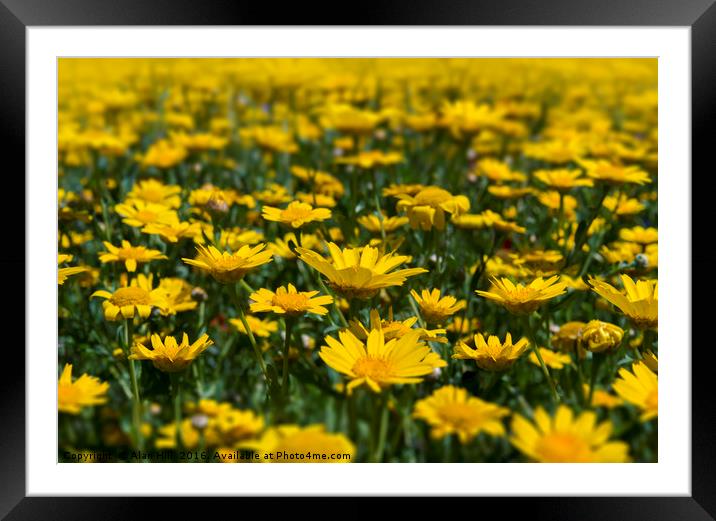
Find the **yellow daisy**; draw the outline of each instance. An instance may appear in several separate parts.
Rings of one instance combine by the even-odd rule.
[[[210,346],[213,345],[213,341],[209,340],[208,335],[204,334],[193,343],[189,343],[188,335],[184,332],[181,343],[177,343],[175,336],[166,336],[163,341],[159,335],[155,334],[151,334],[151,343],[152,349],[146,348],[143,344],[139,343],[132,346],[131,353],[128,358],[131,360],[151,360],[154,366],[161,371],[170,372],[178,372],[183,370],[200,354]]]
[[[160,288],[152,288],[153,282],[153,275],[146,276],[139,273],[136,278],[132,280],[128,286],[119,288],[112,293],[104,290],[95,291],[90,297],[101,297],[107,299],[102,303],[105,319],[112,321],[123,319],[130,319],[138,316],[144,319],[148,318],[153,308],[167,309],[166,292]]]
[[[245,318],[250,329],[254,336],[266,338],[278,331],[278,322],[265,319],[261,319],[252,315],[246,315]],[[237,330],[239,332],[243,334],[247,334],[245,327],[240,319],[230,319],[229,321]]]
[[[58,411],[73,414],[79,414],[83,408],[106,403],[108,398],[106,394],[109,389],[109,382],[102,382],[96,377],[84,374],[72,382],[72,364],[65,364],[61,375],[58,382]]]
[[[597,181],[601,181],[612,184],[622,184],[629,183],[641,185],[651,183],[651,177],[637,166],[625,166],[612,163],[606,160],[579,160],[578,163],[587,170],[587,176]]]
[[[631,372],[624,368],[619,369],[619,376],[612,386],[617,395],[627,402],[639,408],[642,412],[641,417],[641,421],[645,422],[657,417],[658,413],[658,376],[642,361],[633,363]]]
[[[298,292],[294,286],[289,283],[287,288],[283,286],[279,287],[275,292],[262,288],[251,294],[249,298],[253,301],[250,306],[251,312],[266,312],[271,311],[275,313],[296,316],[302,315],[308,312],[323,315],[327,314],[328,310],[324,306],[333,303],[333,298],[327,295],[317,296],[319,291]]]
[[[128,272],[135,272],[138,263],[145,263],[154,260],[167,259],[167,256],[156,250],[149,249],[143,246],[132,246],[127,240],[122,240],[121,247],[117,247],[106,241],[102,242],[108,251],[98,253],[101,263],[116,262],[124,262],[126,268]]]
[[[150,224],[171,224],[178,223],[179,219],[176,211],[164,205],[153,203],[148,203],[142,200],[133,200],[115,205],[115,211],[124,218],[122,222],[133,227],[143,227]]]
[[[470,210],[470,203],[468,198],[463,195],[454,196],[445,189],[435,186],[429,186],[423,188],[414,195],[399,193],[395,196],[399,199],[397,206],[398,211],[406,211],[410,224],[413,229],[419,228],[425,231],[430,230],[434,227],[439,230],[444,230],[446,221],[445,214],[460,215]]]
[[[361,248],[346,248],[342,250],[332,241],[328,246],[331,257],[329,261],[317,253],[300,247],[295,249],[300,259],[324,275],[328,280],[331,287],[345,297],[365,299],[373,297],[382,288],[393,286],[400,286],[408,277],[427,272],[425,268],[413,268],[391,271],[405,262],[411,261],[412,257],[392,254],[381,255],[378,249],[368,246]]]
[[[200,245],[196,247],[198,254],[196,259],[181,258],[184,262],[207,272],[217,281],[223,283],[230,283],[239,282],[250,270],[272,261],[272,254],[270,250],[264,250],[266,244],[259,244],[253,247],[246,245],[241,247],[238,251],[231,253],[226,251],[222,252],[213,246],[204,247]]]
[[[551,188],[562,192],[577,187],[590,187],[594,185],[592,179],[584,178],[580,177],[582,173],[581,170],[561,169],[555,169],[553,170],[539,170],[534,172],[534,177]]]
[[[416,402],[414,408],[413,417],[427,422],[431,427],[431,438],[440,439],[451,434],[457,434],[461,443],[465,444],[471,441],[474,437],[483,432],[493,436],[502,436],[505,432],[501,419],[510,414],[510,410],[492,403],[487,402],[468,394],[467,390],[450,385],[438,389],[430,396]]]
[[[621,463],[629,461],[628,445],[621,441],[609,441],[612,431],[612,425],[609,420],[598,424],[596,414],[591,411],[586,411],[575,417],[571,409],[561,404],[552,418],[541,406],[535,410],[533,423],[518,413],[513,416],[511,428],[513,434],[509,441],[532,461],[547,463]]]
[[[181,193],[181,187],[174,185],[165,185],[160,181],[153,179],[141,180],[134,184],[132,188],[126,197],[128,201],[135,200],[140,200],[146,202],[165,206],[172,209],[178,209],[181,204],[181,199],[179,194]]]
[[[477,294],[494,301],[501,305],[514,314],[528,314],[538,309],[541,305],[555,297],[565,293],[566,283],[558,282],[559,276],[554,276],[545,280],[541,277],[534,280],[528,285],[514,284],[507,278],[498,279],[494,277],[491,291],[476,290]]]
[[[456,297],[448,296],[441,297],[441,291],[438,289],[427,290],[427,289],[418,294],[415,290],[411,290],[411,294],[420,308],[421,313],[426,322],[431,323],[441,323],[450,316],[466,307],[466,300],[457,301]]]
[[[258,439],[241,442],[237,448],[251,449],[257,452],[260,457],[257,461],[269,463],[350,463],[356,453],[356,449],[354,445],[347,437],[340,433],[333,434],[326,431],[324,425],[317,424],[304,427],[293,425],[282,425],[268,428]]]
[[[658,280],[640,280],[635,283],[628,275],[622,274],[621,279],[624,286],[624,292],[618,290],[609,284],[592,278],[588,281],[596,293],[621,310],[623,314],[627,316],[638,329],[656,329],[658,325]]]
[[[312,205],[305,202],[297,201],[292,201],[284,210],[268,206],[264,206],[262,210],[262,217],[268,221],[274,221],[289,225],[294,228],[298,228],[307,223],[328,220],[331,216],[331,211],[326,208],[316,208],[314,209]]]
[[[513,344],[511,334],[507,333],[504,342],[501,342],[497,336],[490,335],[486,341],[484,336],[480,333],[474,335],[474,340],[475,348],[473,349],[464,342],[460,340],[454,348],[453,359],[474,360],[481,369],[489,371],[504,371],[510,368],[528,348],[530,342],[525,338],[521,338],[517,343]]]
[[[386,342],[381,329],[371,330],[365,344],[349,331],[339,331],[339,341],[330,336],[324,337],[327,345],[322,346],[319,356],[329,366],[350,378],[347,388],[349,392],[359,385],[366,385],[377,394],[386,387],[395,384],[418,383],[437,367],[443,367],[447,364],[424,343],[419,340],[421,332],[414,329],[403,336]]]

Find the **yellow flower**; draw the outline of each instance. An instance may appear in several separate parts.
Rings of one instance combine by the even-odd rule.
[[[324,128],[331,128],[347,134],[364,135],[370,134],[383,118],[381,114],[365,110],[362,110],[347,104],[335,104],[326,106],[322,111],[321,124]]]
[[[209,422],[205,435],[209,444],[214,445],[234,445],[240,441],[252,438],[260,433],[264,428],[264,418],[250,410],[235,409],[229,406],[225,406],[220,408],[214,416]]]
[[[318,207],[332,208],[336,206],[337,202],[332,196],[324,194],[318,193],[308,193],[298,192],[295,197],[300,201]]]
[[[167,259],[167,256],[163,255],[160,251],[149,249],[143,246],[132,246],[129,241],[123,240],[121,243],[121,247],[117,247],[106,241],[102,242],[108,251],[106,252],[99,252],[99,258],[102,263],[115,262],[124,262],[126,268],[128,272],[135,272],[138,263],[143,263],[161,259]]]
[[[275,321],[271,321],[267,319],[261,319],[252,315],[246,315],[245,318],[252,333],[256,336],[266,338],[270,336],[270,334],[278,331],[278,323]],[[243,334],[247,334],[245,327],[240,319],[230,319],[229,321],[237,330],[239,332]]]
[[[658,358],[651,350],[647,350],[643,355],[643,361],[651,371],[658,374]]]
[[[324,425],[317,424],[304,427],[293,425],[283,425],[268,428],[259,439],[246,441],[239,444],[239,448],[255,450],[259,455],[259,461],[269,463],[350,463],[356,453],[355,446],[347,437],[340,433],[333,434],[326,431]]]
[[[622,274],[621,278],[626,292],[622,292],[605,282],[594,279],[589,280],[594,291],[609,302],[621,310],[632,322],[638,329],[656,329],[658,325],[658,280],[640,280],[635,283],[628,275]]]
[[[495,436],[502,436],[505,432],[501,419],[510,414],[510,410],[469,395],[465,389],[448,385],[438,389],[430,396],[415,403],[413,417],[424,420],[431,426],[431,438],[440,439],[451,434],[457,434],[461,443],[466,444],[482,432]]]
[[[201,236],[201,227],[200,223],[196,222],[191,223],[187,222],[177,222],[170,223],[150,223],[144,226],[141,231],[148,234],[158,235],[170,242],[175,243],[182,238],[190,238],[195,239]]]
[[[302,315],[309,312],[321,315],[325,315],[329,311],[323,306],[333,303],[333,297],[326,295],[316,297],[319,291],[299,292],[290,282],[287,288],[283,286],[279,287],[275,293],[267,289],[262,288],[251,294],[249,298],[254,301],[250,306],[251,312],[265,312],[272,311],[279,314],[285,314],[291,316],[295,316]]]
[[[567,365],[571,365],[572,361],[571,357],[566,354],[561,354],[549,349],[540,347],[539,350],[541,356],[546,366],[550,368],[558,370],[562,369]],[[535,352],[531,352],[528,357],[528,360],[533,364],[542,367]]]
[[[513,435],[509,440],[514,446],[533,461],[548,463],[621,463],[629,461],[628,445],[621,441],[609,441],[612,431],[612,425],[609,420],[598,424],[596,414],[591,411],[584,411],[575,418],[571,409],[564,405],[560,405],[553,418],[541,407],[537,407],[534,414],[534,421],[531,422],[518,413],[513,416],[511,428]]]
[[[563,352],[573,353],[577,348],[582,329],[586,325],[584,322],[572,321],[561,325],[558,330],[551,338],[551,345]]]
[[[180,428],[180,438],[184,449],[193,449],[199,446],[200,438],[200,433],[193,425],[191,418],[182,420]],[[155,443],[156,449],[172,449],[177,448],[176,445],[177,432],[176,423],[173,422],[164,426],[160,427]]]
[[[295,165],[289,169],[294,176],[304,181],[313,185],[313,192],[328,195],[335,197],[341,197],[344,193],[344,189],[343,185],[339,179],[329,173]]]
[[[150,145],[143,157],[140,158],[141,165],[145,167],[152,166],[163,169],[170,168],[180,163],[186,158],[187,154],[186,149],[165,139],[161,139]]]
[[[538,159],[544,161],[557,164],[564,164],[576,160],[584,151],[584,145],[577,139],[555,139],[540,142],[526,143],[523,147],[523,151],[526,156]]]
[[[253,140],[255,144],[267,151],[292,154],[298,151],[298,146],[295,142],[292,135],[286,132],[282,128],[275,126],[262,126],[245,129],[242,129],[242,139],[247,138]]]
[[[178,216],[175,210],[163,205],[154,203],[150,203],[140,200],[134,200],[124,203],[115,205],[115,211],[124,218],[123,223],[133,227],[143,227],[150,224],[174,224],[179,222]]]
[[[494,108],[487,104],[477,104],[471,100],[458,100],[453,102],[445,101],[441,108],[441,114],[440,125],[449,129],[451,133],[455,138],[459,139],[473,135],[484,129],[493,128],[500,125],[504,120],[505,115],[504,111]]]
[[[474,360],[481,369],[489,371],[504,371],[510,368],[528,348],[529,344],[528,340],[525,338],[520,339],[517,343],[513,344],[511,334],[507,332],[504,343],[499,340],[499,337],[490,335],[486,342],[482,333],[474,334],[474,339],[475,348],[473,349],[464,342],[460,340],[454,348],[453,359]]]
[[[161,371],[170,372],[178,372],[183,370],[200,354],[210,346],[213,345],[213,341],[209,340],[208,335],[204,334],[192,344],[189,343],[188,335],[184,333],[180,344],[178,344],[176,338],[168,335],[162,341],[159,335],[155,334],[151,334],[151,341],[152,349],[148,349],[143,344],[138,343],[133,346],[129,358],[131,360],[151,360],[154,366]]]
[[[470,229],[493,228],[499,231],[519,233],[524,233],[527,229],[514,222],[508,221],[499,214],[490,210],[486,210],[478,214],[464,214],[457,216],[453,216],[451,221],[457,228],[466,229]]]
[[[596,353],[615,349],[620,345],[625,332],[619,327],[615,325],[597,320],[592,320],[584,325],[581,331],[581,344],[589,350]]]
[[[149,179],[145,180],[141,180],[134,184],[127,196],[127,200],[140,200],[146,203],[151,203],[165,206],[166,208],[177,209],[181,204],[181,199],[179,194],[181,193],[181,187],[174,185],[166,185],[159,181],[154,179]]]
[[[386,342],[382,330],[374,328],[369,335],[365,344],[349,331],[339,331],[339,341],[330,336],[324,337],[327,345],[322,346],[319,356],[329,366],[350,378],[347,389],[350,393],[355,387],[365,384],[377,394],[386,387],[393,384],[420,383],[425,375],[430,374],[437,367],[443,367],[447,364],[425,344],[420,341],[421,331],[412,330],[401,337]]]
[[[651,183],[651,177],[637,166],[626,166],[615,164],[605,160],[579,160],[578,163],[585,168],[589,177],[595,180],[613,184],[620,184],[631,183],[641,185]]]
[[[603,206],[612,212],[615,212],[617,216],[632,215],[639,213],[645,209],[645,207],[638,199],[630,198],[626,194],[622,194],[618,201],[616,196],[608,196],[604,199]]]
[[[121,287],[114,291],[114,293],[104,290],[95,291],[90,297],[101,297],[107,299],[102,303],[105,319],[110,321],[133,318],[137,315],[144,319],[149,317],[154,306],[162,310],[166,310],[167,304],[165,291],[160,288],[152,288],[153,280],[152,275],[146,276],[139,273],[136,278],[132,280],[129,286]]]
[[[70,267],[58,268],[58,285],[63,285],[66,280],[70,276],[85,272],[89,270],[89,268],[85,266],[78,266],[76,267]],[[61,260],[59,260],[58,264],[64,262]]]
[[[488,191],[490,194],[500,199],[512,199],[521,198],[534,192],[533,188],[529,187],[515,187],[504,185],[500,185],[496,186],[489,186]]]
[[[573,219],[576,215],[577,199],[570,195],[560,195],[560,191],[552,190],[550,191],[542,192],[537,195],[538,201],[549,209],[553,214],[558,214],[560,205],[560,199],[562,199],[562,209],[564,216],[568,219]]]
[[[84,374],[72,382],[72,364],[65,364],[61,375],[58,382],[58,411],[73,414],[79,414],[84,407],[107,403],[107,398],[106,394],[109,388],[109,382],[101,382],[98,378]]]
[[[491,291],[484,291],[476,290],[477,294],[494,301],[501,305],[514,314],[528,314],[534,311],[550,299],[565,293],[566,284],[558,282],[559,276],[554,276],[544,280],[541,276],[526,286],[522,284],[514,284],[507,278],[498,279],[494,277]]]
[[[294,228],[298,228],[307,223],[328,220],[331,216],[331,211],[326,208],[314,208],[310,204],[299,201],[292,201],[284,210],[268,206],[264,206],[262,212],[262,217],[268,221],[274,221],[289,225]]]
[[[431,330],[420,328],[413,328],[413,325],[418,321],[418,317],[410,317],[404,320],[394,320],[393,313],[391,308],[387,319],[381,319],[378,310],[372,309],[369,314],[370,320],[368,327],[364,326],[358,319],[351,319],[349,322],[349,329],[359,340],[366,340],[373,329],[381,329],[384,335],[384,339],[388,341],[394,338],[400,338],[410,331],[415,330],[420,331],[420,340],[425,341],[443,343],[449,342],[444,336],[447,330],[443,329],[435,329]]]
[[[255,192],[251,195],[264,204],[281,204],[290,202],[293,199],[284,186],[276,183],[270,183],[262,192]]]
[[[395,196],[399,199],[397,206],[398,210],[407,212],[410,224],[413,229],[419,228],[425,231],[430,230],[434,227],[442,231],[445,227],[445,212],[456,216],[467,212],[470,208],[470,201],[463,195],[454,196],[448,191],[436,186],[429,186],[423,188],[414,195],[399,193]]]
[[[161,311],[163,315],[172,315],[181,312],[192,310],[196,308],[199,303],[192,297],[195,287],[183,280],[178,278],[162,278],[157,289],[163,290],[166,301],[166,309]]]
[[[646,228],[639,226],[637,226],[630,229],[623,229],[619,230],[619,236],[622,240],[646,245],[658,242],[658,229],[653,227]]]
[[[492,159],[484,159],[477,162],[478,173],[487,177],[491,181],[497,183],[507,182],[511,181],[522,182],[527,180],[527,178],[523,173],[512,171],[508,165],[503,162]]]
[[[617,395],[627,402],[639,408],[642,412],[640,419],[645,422],[657,417],[658,413],[658,378],[656,374],[650,370],[646,363],[637,360],[632,366],[631,372],[625,368],[621,368],[618,373],[619,376],[612,386]]]
[[[564,191],[577,187],[589,187],[593,186],[593,180],[580,177],[582,173],[580,170],[560,169],[554,170],[539,170],[533,173],[534,177],[555,190]]]
[[[384,213],[380,218],[374,214],[365,215],[357,218],[357,222],[372,234],[380,234],[382,229],[385,233],[390,233],[407,224],[410,220],[406,217],[398,216],[387,217]]]
[[[299,258],[328,278],[331,287],[345,297],[366,299],[372,297],[382,288],[393,286],[401,286],[408,277],[428,272],[423,268],[411,268],[398,270],[391,273],[394,268],[413,259],[409,256],[396,255],[392,253],[381,255],[378,249],[368,246],[361,248],[346,248],[342,250],[332,241],[328,246],[331,257],[330,261],[315,252],[300,247],[296,248]]]
[[[418,305],[425,321],[429,323],[440,323],[466,306],[466,300],[457,301],[456,297],[448,296],[441,297],[441,292],[438,288],[431,291],[423,289],[420,295],[415,290],[411,290],[411,294]]]
[[[399,163],[401,163],[404,159],[402,154],[398,152],[383,152],[379,150],[371,150],[367,151],[360,151],[357,156],[341,157],[336,159],[335,163],[353,165],[366,170],[381,166],[387,166]]]
[[[591,405],[594,407],[603,407],[611,409],[623,405],[623,401],[622,399],[607,392],[601,389],[595,389],[593,392]],[[583,384],[583,393],[585,400],[588,398],[590,388],[588,384]]]
[[[223,283],[230,283],[239,282],[250,270],[272,261],[272,254],[270,250],[264,250],[266,245],[262,243],[252,247],[248,245],[242,246],[238,251],[231,253],[226,251],[222,252],[213,246],[204,247],[200,245],[196,247],[198,254],[196,259],[181,258],[184,262],[207,272],[217,281]]]

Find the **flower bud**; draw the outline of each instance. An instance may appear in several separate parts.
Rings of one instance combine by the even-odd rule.
[[[619,346],[624,335],[624,331],[618,326],[608,323],[596,320],[592,320],[582,329],[581,336],[582,345],[592,352],[598,353],[614,349]]]

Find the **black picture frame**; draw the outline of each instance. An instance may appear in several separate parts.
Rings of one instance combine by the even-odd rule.
[[[4,243],[0,250],[0,265],[7,280],[2,285],[15,296],[9,311],[22,316],[3,315],[5,327],[0,386],[2,428],[0,435],[0,515],[12,520],[37,519],[122,519],[140,512],[148,500],[139,498],[52,498],[26,497],[25,440],[25,354],[23,350],[25,315],[33,311],[19,305],[25,280],[17,274],[33,275],[25,270],[25,228],[6,205],[18,204],[27,214],[33,211],[32,186],[25,186],[25,139],[25,31],[30,26],[102,25],[296,25],[300,22],[310,25],[464,25],[689,26],[691,30],[692,88],[692,171],[713,169],[711,136],[709,132],[716,108],[716,6],[709,0],[467,0],[445,3],[432,0],[361,2],[341,15],[334,4],[302,3],[277,5],[227,0],[0,0],[0,147],[2,151],[4,184],[12,200],[2,203],[7,215],[2,223]],[[501,517],[525,510],[536,518],[565,519],[693,520],[716,519],[716,416],[711,385],[715,358],[712,342],[696,342],[685,330],[682,347],[687,354],[692,344],[692,495],[688,497],[534,498],[477,498],[481,505],[499,508]],[[697,204],[697,197],[709,198],[709,190],[692,191],[692,237],[709,238],[710,216],[708,203]],[[191,504],[177,497],[161,505],[167,518],[181,511],[181,518],[208,513],[205,506]],[[707,284],[712,257],[702,248],[700,255],[692,255],[692,274]],[[709,321],[711,306],[684,301],[684,306],[693,306],[692,325]],[[335,506],[344,509],[356,500],[342,499]],[[321,508],[330,508],[335,499],[322,499]],[[211,499],[214,508],[231,499]],[[668,174],[688,176],[687,171]]]

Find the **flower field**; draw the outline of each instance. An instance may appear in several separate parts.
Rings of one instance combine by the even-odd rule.
[[[58,461],[235,463],[248,462],[655,462],[658,454],[658,402],[657,61],[653,59],[60,59],[58,113]]]

